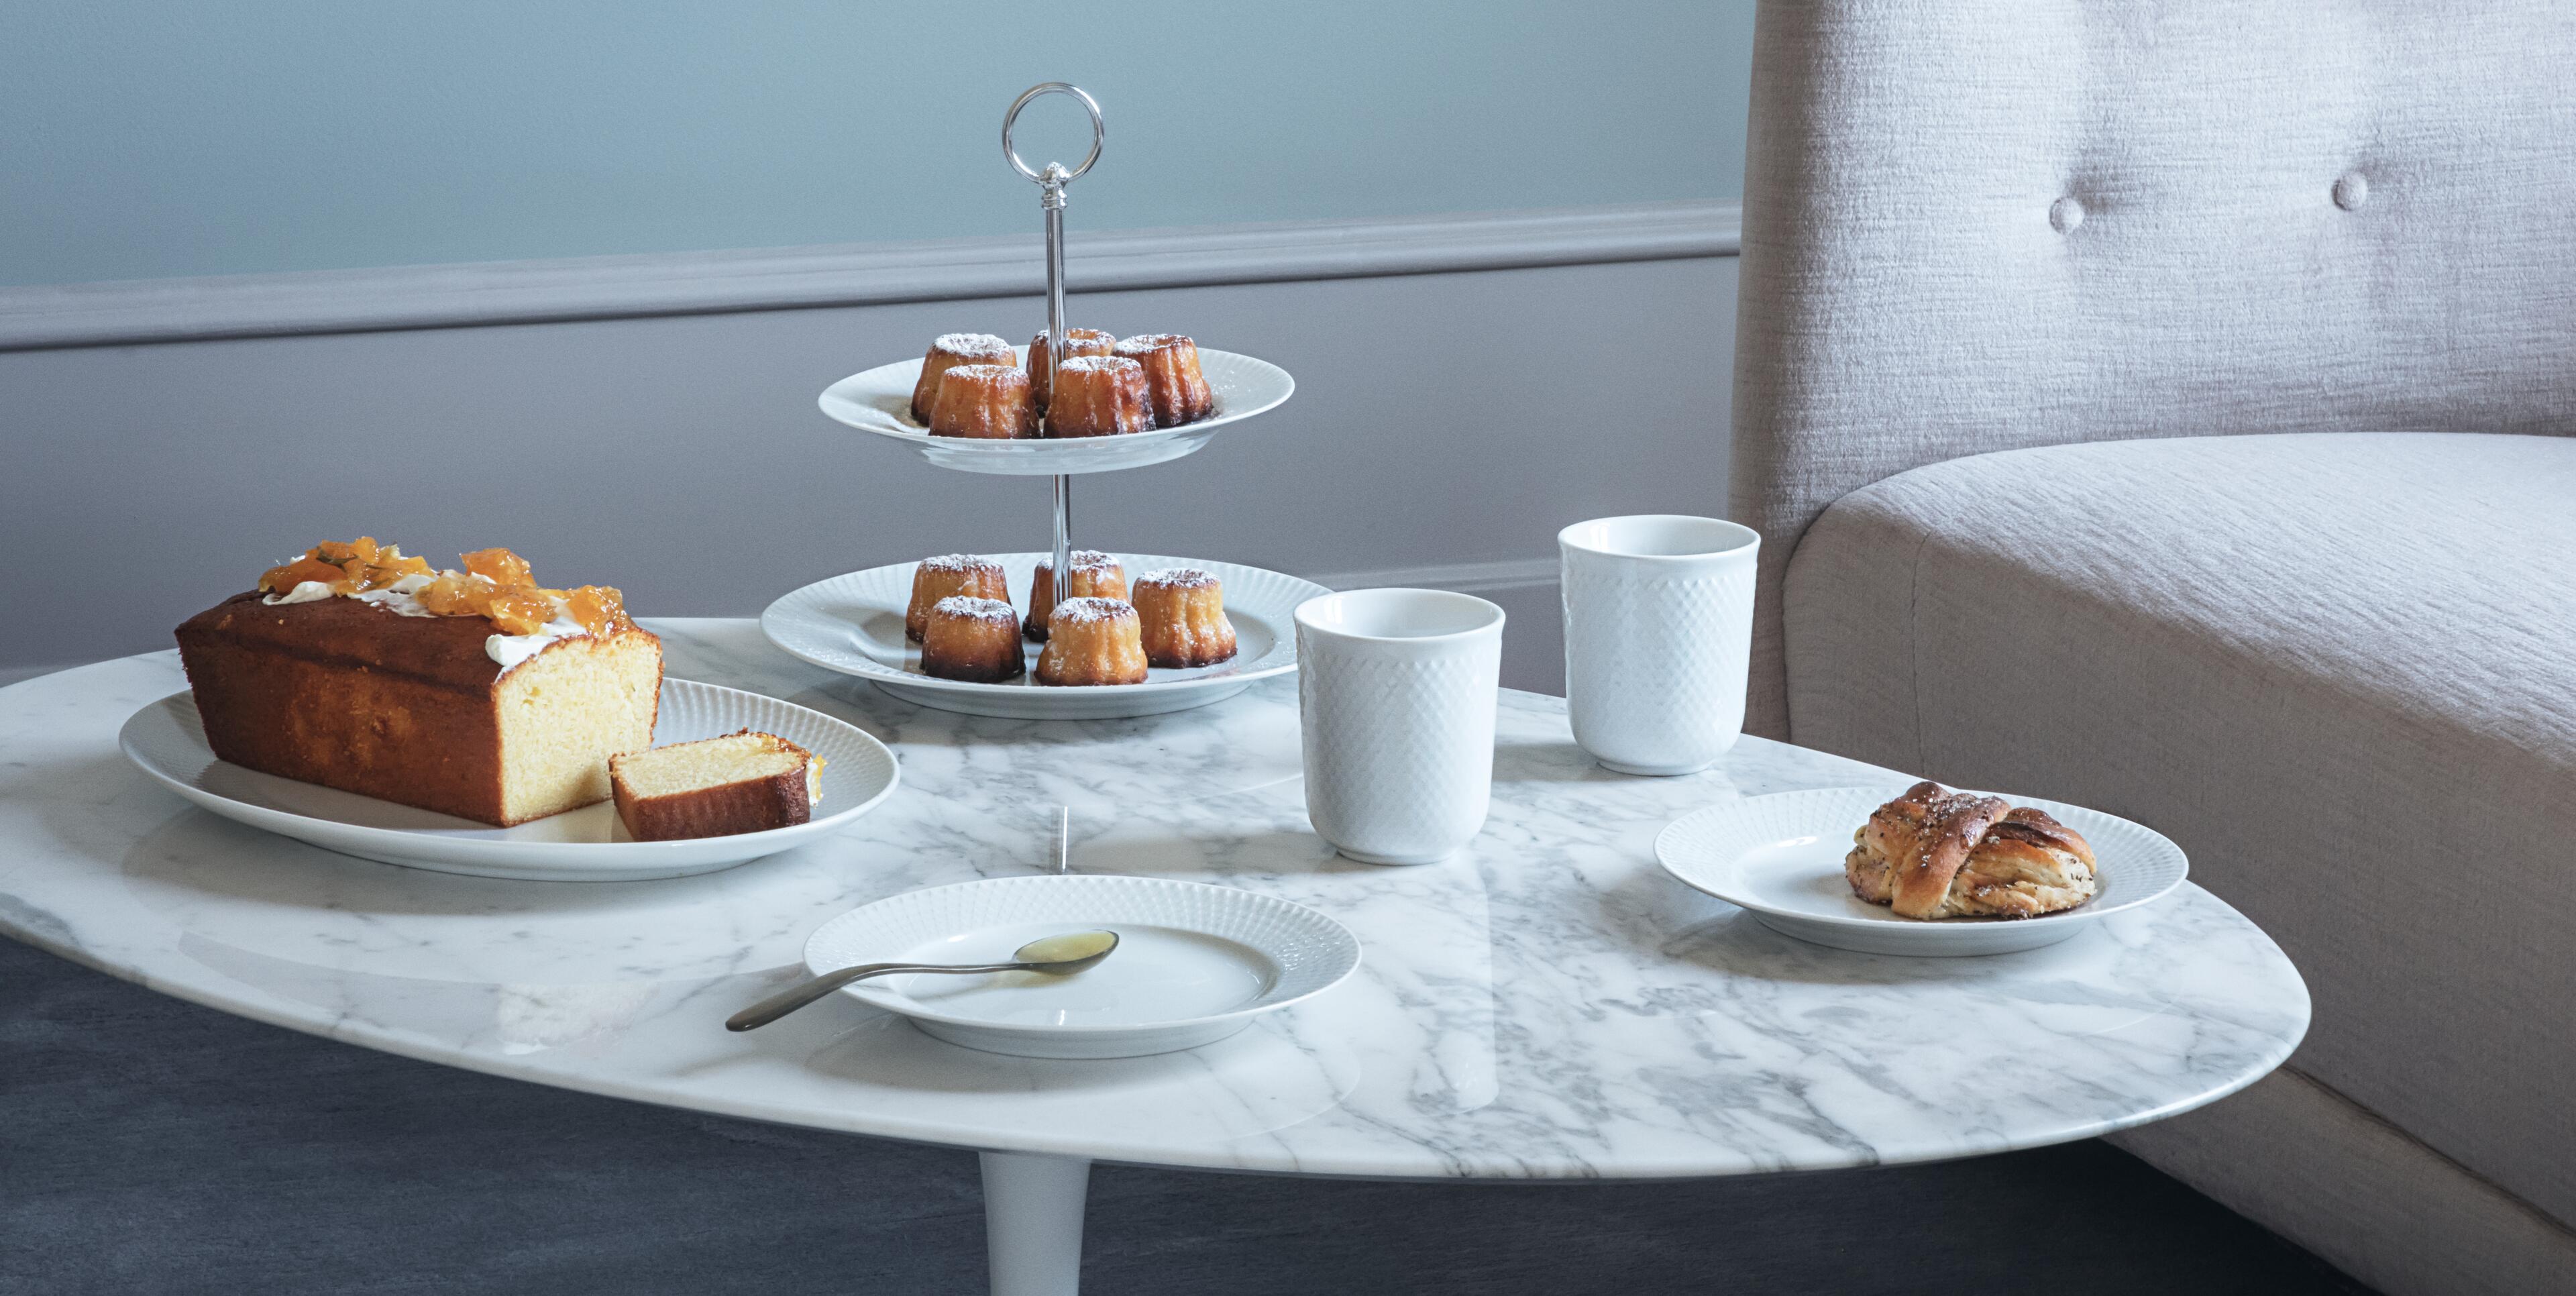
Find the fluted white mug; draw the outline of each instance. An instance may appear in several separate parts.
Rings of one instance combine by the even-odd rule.
[[[1374,588],[1308,599],[1295,610],[1305,789],[1309,818],[1319,835],[1348,857],[1376,864],[1428,864],[1452,856],[1480,831],[1488,811],[1493,761],[1503,609],[1486,600],[1446,591]]]
[[[1679,515],[1631,515],[1578,522],[1559,533],[1568,712],[1576,742],[1607,768],[1636,775],[1680,775],[1708,768],[1732,748],[1740,734],[1745,706],[1758,533],[1721,519]]]

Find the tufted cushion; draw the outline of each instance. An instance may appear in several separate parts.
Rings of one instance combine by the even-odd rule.
[[[2576,675],[2576,439],[2442,434],[2333,434],[2128,441],[1987,454],[1899,473],[1836,502],[1809,530],[1785,582],[1790,708],[1797,741],[1948,781],[2066,798],[2142,819],[2184,845],[2198,880],[2257,920],[2297,962],[2315,995],[2314,1028],[2290,1064],[2559,1221],[2576,1221],[2576,1114],[2566,1101],[2576,1041],[2563,1026],[2576,995]]]
[[[2576,5],[2553,0],[2220,3],[2215,0],[1765,0],[1757,27],[1744,230],[1730,515],[1765,533],[1750,727],[1784,733],[1778,583],[1800,534],[1837,497],[1912,467],[1985,451],[2083,441],[2272,431],[2420,429],[2569,434],[2576,425]]]

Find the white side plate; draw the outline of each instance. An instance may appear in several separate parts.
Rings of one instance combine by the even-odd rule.
[[[841,992],[906,1018],[938,1039],[989,1052],[1048,1058],[1114,1058],[1178,1051],[1230,1037],[1260,1016],[1322,993],[1355,972],[1362,956],[1357,938],[1333,918],[1305,906],[1248,891],[1165,878],[1091,875],[1038,875],[977,881],[912,891],[839,915],[816,930],[806,943],[805,962],[814,974],[868,962],[971,963],[1005,961],[1021,945],[1040,936],[1097,928],[1116,931],[1121,944],[1106,960],[1077,974],[901,975],[855,983]]]
[[[1207,418],[1175,428],[1106,437],[993,440],[933,436],[909,415],[909,405],[922,363],[918,358],[880,366],[837,381],[822,393],[817,403],[825,414],[850,427],[906,443],[938,466],[981,473],[1043,476],[1090,473],[1140,467],[1176,459],[1200,449],[1218,430],[1281,405],[1294,392],[1295,383],[1284,369],[1248,356],[1201,348],[1200,367],[1215,399],[1215,411]],[[1027,346],[1014,348],[1024,366]]]
[[[664,878],[715,871],[796,847],[844,827],[891,795],[900,777],[892,750],[860,729],[825,714],[765,696],[718,686],[665,678],[654,737],[657,745],[721,736],[746,727],[776,734],[825,759],[819,816],[805,824],[750,834],[676,841],[638,842],[629,837],[609,801],[505,829],[250,770],[218,760],[207,744],[192,693],[179,692],[137,711],[120,732],[120,747],[136,766],[183,797],[221,816],[331,850],[388,863],[443,872],[545,881],[617,881]]]
[[[867,680],[894,697],[927,707],[975,715],[1041,719],[1089,719],[1148,715],[1206,705],[1234,695],[1259,680],[1296,669],[1293,610],[1305,600],[1333,592],[1318,584],[1259,568],[1163,556],[1120,554],[1129,582],[1160,567],[1191,566],[1208,571],[1222,583],[1226,613],[1237,634],[1238,654],[1232,661],[1193,669],[1151,668],[1144,684],[1085,687],[1042,687],[1031,673],[999,684],[944,680],[920,672],[918,647],[905,640],[904,625],[916,562],[901,563],[833,577],[787,594],[766,608],[760,620],[765,635],[780,649],[807,662]],[[986,554],[1004,568],[1014,604],[1025,616],[1038,553]],[[1041,644],[1023,644],[1032,673]]]
[[[2077,908],[2028,919],[1909,920],[1852,895],[1841,864],[1856,831],[1878,807],[1905,790],[1895,786],[1800,791],[1742,798],[1688,815],[1667,826],[1656,840],[1657,856],[1668,872],[1691,887],[1754,912],[1758,920],[1781,933],[1822,945],[1868,953],[1941,956],[1994,954],[2037,948],[2072,937],[2110,914],[2155,902],[2183,883],[2189,870],[2183,851],[2162,835],[2125,819],[2057,801],[2000,794],[2015,805],[2038,807],[2085,837],[2096,854],[2101,889],[2094,899]]]

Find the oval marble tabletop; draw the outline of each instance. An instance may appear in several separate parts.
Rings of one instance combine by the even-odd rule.
[[[773,651],[751,621],[661,621],[671,674],[769,693],[852,721],[894,746],[905,768],[897,795],[839,835],[725,873],[644,883],[529,883],[440,875],[341,856],[197,811],[125,764],[115,734],[131,712],[185,684],[169,652],[80,668],[0,689],[0,929],[93,967],[244,1016],[410,1056],[564,1087],[753,1118],[999,1151],[1264,1171],[1415,1177],[1693,1176],[1905,1162],[2052,1143],[2151,1121],[2230,1094],[2286,1059],[2306,1029],[2310,1002],[2300,976],[2263,932],[2197,886],[2042,951],[1967,960],[1886,958],[1803,945],[1664,875],[1651,843],[1677,815],[1741,794],[1890,781],[1884,770],[1749,737],[1715,770],[1682,779],[1633,778],[1601,770],[1572,745],[1559,699],[1504,694],[1491,820],[1467,853],[1442,865],[1388,869],[1339,860],[1310,831],[1301,805],[1295,681],[1275,679],[1217,707],[1133,720],[1029,722],[921,710]],[[1352,981],[1222,1043],[1184,1053],[1111,1061],[1045,1061],[968,1052],[845,998],[747,1035],[726,1032],[724,1016],[803,975],[799,950],[814,927],[850,907],[919,886],[1048,869],[1058,805],[1072,807],[1072,869],[1203,879],[1268,892],[1325,910],[1361,936],[1366,958]]]

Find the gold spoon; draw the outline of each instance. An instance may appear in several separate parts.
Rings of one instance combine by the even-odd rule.
[[[742,1032],[764,1026],[858,980],[896,973],[985,973],[1009,971],[1030,971],[1065,976],[1089,968],[1108,956],[1120,942],[1116,932],[1097,930],[1056,935],[1031,941],[1014,952],[1012,961],[977,965],[936,965],[897,963],[866,964],[843,968],[801,982],[738,1012],[725,1022],[729,1031]]]

